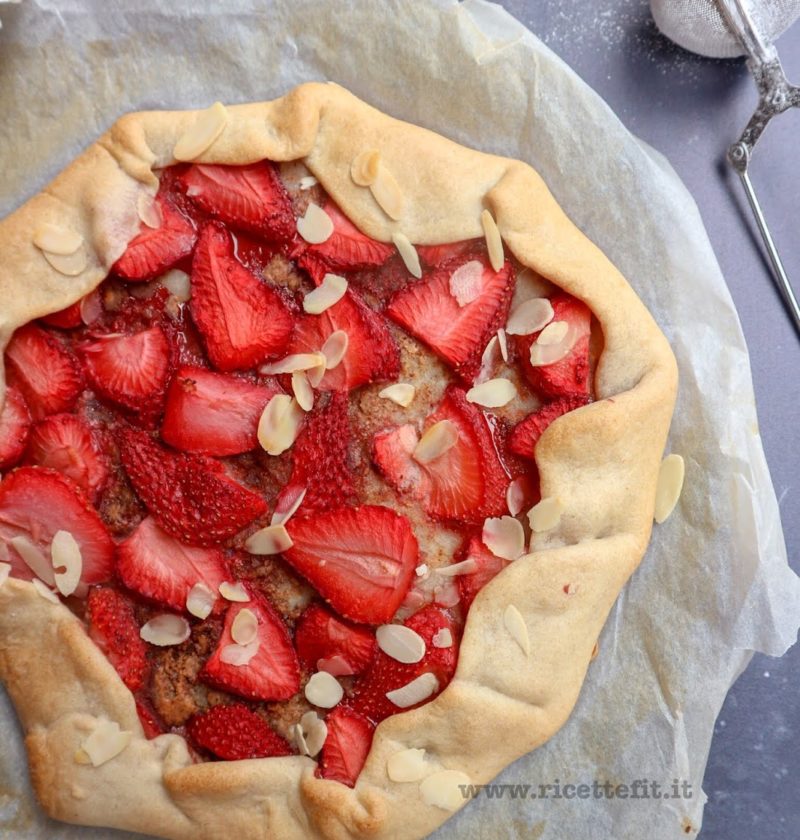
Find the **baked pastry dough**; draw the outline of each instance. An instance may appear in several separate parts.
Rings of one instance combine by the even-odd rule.
[[[146,740],[130,692],[68,607],[45,598],[32,583],[10,578],[0,587],[0,671],[24,727],[34,788],[45,810],[55,818],[79,824],[116,827],[170,838],[225,837],[418,838],[432,831],[463,803],[457,784],[488,782],[515,759],[546,742],[567,719],[580,691],[600,630],[620,590],[643,557],[650,536],[659,468],[674,405],[678,371],[671,350],[649,313],[610,261],[568,220],[537,173],[525,164],[468,150],[429,131],[389,118],[334,84],[308,84],[273,102],[228,107],[215,116],[196,112],[142,112],[123,117],[43,190],[0,224],[0,344],[5,347],[17,327],[75,303],[101,283],[139,229],[141,196],[153,197],[159,184],[152,170],[172,164],[177,142],[202,147],[196,161],[225,164],[301,160],[352,221],[372,238],[389,243],[400,232],[416,245],[452,242],[483,236],[482,211],[489,209],[507,250],[520,262],[589,306],[602,332],[602,349],[594,374],[595,401],[545,430],[536,449],[542,497],[560,500],[560,520],[537,538],[536,551],[514,562],[482,589],[469,611],[454,679],[434,700],[414,710],[387,718],[377,728],[369,756],[354,788],[316,777],[314,760],[300,756],[195,764],[183,738],[173,733]],[[362,151],[377,148],[395,179],[402,206],[382,201],[352,180],[351,165]],[[105,720],[132,734],[124,750],[98,767],[75,759],[87,737]],[[387,768],[392,757],[412,747],[425,749],[424,779],[394,782]],[[44,244],[81,255],[60,271],[43,258],[42,229],[47,222],[62,232]],[[64,229],[81,239],[62,246]]]

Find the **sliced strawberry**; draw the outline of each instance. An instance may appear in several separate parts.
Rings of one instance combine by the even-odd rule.
[[[454,243],[447,243],[435,245],[417,245],[416,250],[422,262],[430,268],[436,268],[449,260],[462,254],[466,251],[480,247],[475,240],[464,240]]]
[[[120,452],[123,465],[137,493],[162,528],[181,541],[191,545],[204,545],[220,543],[238,533],[241,529],[266,512],[267,506],[263,499],[227,476],[221,463],[206,457],[174,452],[159,446],[146,432],[123,428],[120,432]]]
[[[258,423],[264,408],[273,396],[281,390],[275,385],[260,385],[229,375],[216,373],[200,367],[184,366],[177,371],[168,391],[161,436],[169,444],[182,451],[217,456],[234,455],[252,450],[258,445],[257,434]]]
[[[214,548],[192,547],[184,545],[167,534],[160,528],[152,517],[147,517],[137,527],[129,537],[117,547],[117,570],[126,587],[165,606],[181,611],[186,609],[187,597],[194,584],[203,584],[216,595],[221,584],[228,579],[224,556],[221,550]]]
[[[33,427],[27,452],[26,462],[53,469],[72,479],[91,499],[95,499],[105,485],[109,474],[108,465],[93,431],[82,417],[71,414],[57,414],[42,420]]]
[[[506,321],[513,289],[514,275],[510,262],[506,262],[498,273],[492,269],[485,254],[480,251],[471,251],[452,258],[414,283],[394,295],[387,309],[387,315],[413,335],[421,340],[469,382],[479,370],[481,356],[490,338]],[[461,302],[453,295],[458,294]]]
[[[322,605],[314,603],[308,607],[298,621],[295,631],[295,646],[301,663],[311,670],[324,670],[336,676],[354,675],[363,671],[372,659],[376,649],[375,636],[371,629],[353,625],[340,619]]]
[[[22,394],[17,388],[10,387],[6,390],[4,403],[0,415],[0,470],[7,470],[16,464],[23,455],[29,439],[31,424],[30,412]]]
[[[327,602],[342,616],[360,623],[379,624],[390,620],[404,599],[418,563],[418,545],[408,520],[386,507],[366,505],[321,513],[311,518],[293,518],[285,525],[294,544],[283,555],[293,568],[309,580]]]
[[[300,672],[299,663],[285,625],[266,598],[250,590],[251,601],[233,603],[227,610],[224,628],[217,647],[201,672],[201,679],[216,687],[252,700],[286,700],[298,692],[300,687]],[[234,619],[242,609],[248,609],[255,614],[258,623],[256,643],[257,651],[247,664],[232,664],[222,661],[222,652],[234,642],[231,632]]]
[[[456,425],[459,437],[455,445],[433,461],[421,465],[413,459],[412,454],[419,439],[415,428],[410,424],[378,433],[373,440],[373,460],[388,482],[399,492],[421,501],[429,515],[439,519],[450,519],[479,525],[488,516],[497,516],[506,512],[505,495],[509,479],[498,456],[489,420],[481,410],[466,400],[463,390],[451,385],[439,406],[426,420],[425,428],[446,419]]]
[[[247,369],[284,350],[293,328],[293,318],[281,295],[264,281],[257,278],[235,258],[230,234],[217,224],[209,224],[201,232],[192,265],[192,294],[190,309],[212,363],[218,369],[227,372]]]
[[[50,414],[67,411],[73,407],[83,387],[83,378],[77,361],[58,338],[35,325],[29,324],[16,331],[6,350],[7,367],[9,375],[9,382],[22,392],[33,419],[38,420]]]
[[[272,164],[268,162],[259,162],[254,164],[237,166],[196,164],[188,168],[178,179],[179,184],[194,203],[207,213],[234,227],[259,234],[269,240],[288,241],[295,235],[296,227],[291,201]]]
[[[80,300],[66,308],[51,314],[41,317],[40,321],[49,326],[64,329],[71,329],[82,325],[81,301]]]
[[[368,755],[371,745],[375,726],[362,715],[348,708],[338,707],[326,717],[327,736],[321,752],[317,775],[325,779],[337,781],[350,787],[354,786]]]
[[[508,565],[510,561],[497,557],[488,550],[479,537],[472,537],[469,542],[461,560],[472,560],[476,566],[476,570],[468,574],[458,575],[457,582],[461,597],[461,602],[465,610],[469,608],[476,595],[487,583]]]
[[[109,660],[127,687],[134,693],[145,686],[149,671],[149,666],[146,654],[146,643],[140,638],[140,628],[135,616],[132,601],[117,590],[110,587],[93,587],[89,592],[86,609],[89,635]]]
[[[135,698],[136,710],[146,738],[151,739],[155,738],[167,731],[167,729],[149,702],[140,697]]]
[[[526,417],[515,426],[508,437],[508,446],[510,450],[521,457],[533,459],[537,442],[547,427],[559,417],[588,403],[589,399],[588,395],[571,395],[546,403],[537,410]]]
[[[80,548],[82,560],[81,583],[75,593],[81,597],[86,594],[86,585],[105,582],[110,579],[113,572],[114,545],[103,522],[77,486],[69,479],[54,470],[38,467],[20,467],[5,476],[0,485],[0,542],[10,543],[15,537],[23,537],[37,548],[44,559],[42,577],[46,583],[53,583],[51,562],[50,547],[54,534],[59,530],[69,531]],[[14,576],[29,580],[35,575],[14,549],[9,551]]]
[[[173,267],[182,259],[191,254],[197,238],[197,233],[193,224],[176,208],[167,200],[159,195],[157,203],[161,216],[161,225],[157,228],[152,228],[142,225],[139,233],[129,243],[126,250],[111,270],[128,281],[145,281],[156,277]]]
[[[349,289],[342,299],[320,315],[305,315],[299,319],[294,335],[286,350],[287,354],[319,351],[332,332],[341,330],[347,333],[348,343],[344,357],[338,365],[325,373],[318,387],[322,390],[337,391],[349,390],[371,382],[395,379],[399,373],[399,351],[382,315],[368,308],[355,291]]]
[[[187,724],[187,732],[196,745],[225,760],[239,760],[291,755],[293,751],[289,743],[272,729],[263,718],[242,704],[216,705],[205,713],[193,716]]]
[[[547,365],[534,367],[530,361],[530,352],[531,346],[539,336],[539,331],[530,335],[515,337],[522,368],[529,382],[538,393],[547,398],[554,398],[571,396],[582,397],[590,397],[589,372],[589,347],[591,328],[591,311],[584,303],[565,293],[558,293],[551,298],[554,315],[553,321],[565,321],[569,327],[568,335],[573,343],[568,353],[560,361]]]
[[[458,628],[449,614],[435,606],[427,606],[406,620],[403,624],[420,635],[425,643],[426,651],[420,662],[409,664],[402,663],[379,650],[367,671],[354,684],[352,698],[346,701],[346,705],[354,709],[376,723],[402,710],[386,697],[386,693],[401,688],[424,673],[432,673],[438,681],[437,693],[444,689],[454,674],[458,655]],[[450,647],[437,647],[433,642],[433,637],[443,630],[450,631],[452,642]]]

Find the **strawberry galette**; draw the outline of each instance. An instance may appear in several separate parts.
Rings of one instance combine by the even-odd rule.
[[[634,293],[601,253],[569,223],[535,172],[523,164],[470,151],[429,132],[388,118],[334,85],[307,85],[274,102],[193,112],[128,114],[41,193],[0,224],[0,326],[6,374],[0,433],[0,668],[25,729],[33,783],[45,810],[61,820],[131,829],[166,837],[422,837],[466,801],[463,785],[483,782],[554,734],[573,707],[606,614],[648,543],[660,462],[674,400],[676,367],[666,342]]]

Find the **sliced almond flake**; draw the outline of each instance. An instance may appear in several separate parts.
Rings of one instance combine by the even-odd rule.
[[[54,534],[51,544],[51,558],[54,571],[54,579],[56,587],[60,593],[66,597],[74,593],[78,586],[83,568],[83,560],[80,547],[70,532],[63,530],[59,530]]]
[[[418,252],[406,235],[401,232],[397,232],[392,235],[392,240],[400,255],[404,263],[406,268],[412,276],[418,279],[422,277],[422,272]]]
[[[297,492],[291,496],[282,492],[279,505],[274,512],[271,519],[271,525],[284,525],[291,518],[301,505],[307,491],[307,487],[297,488]],[[286,504],[286,507],[281,507],[282,504]]]
[[[502,268],[504,261],[504,256],[503,245],[500,233],[494,218],[489,210],[486,209],[481,212],[481,222],[483,229],[490,263],[494,271],[497,272]]]
[[[548,346],[562,343],[566,337],[569,329],[569,324],[565,321],[552,321],[543,328],[536,340],[536,343],[542,346]]]
[[[553,529],[559,524],[563,508],[561,501],[556,497],[547,497],[542,499],[528,511],[528,518],[531,529],[534,533],[540,533]]]
[[[35,232],[33,238],[34,245],[42,251],[56,256],[68,256],[73,254],[80,248],[84,241],[83,236],[74,230],[50,223],[43,223]]]
[[[532,298],[523,302],[512,310],[508,319],[505,329],[509,335],[528,335],[543,329],[551,322],[554,316],[554,311],[550,300],[546,298]]]
[[[11,569],[11,564],[6,562],[0,562],[0,588],[7,581],[10,575]]]
[[[249,594],[241,582],[237,582],[231,583],[226,581],[219,585],[219,591],[221,596],[226,600],[232,602],[249,602],[251,599]]]
[[[9,540],[9,543],[15,550],[33,573],[37,577],[49,585],[55,585],[55,576],[52,564],[45,556],[40,549],[25,536],[19,535]]]
[[[376,149],[369,149],[361,152],[354,158],[351,164],[350,173],[353,182],[359,186],[367,187],[373,184],[378,176],[378,172],[380,165],[380,152]]]
[[[307,412],[312,410],[314,403],[314,391],[309,382],[305,371],[294,371],[291,376],[291,381],[292,391],[300,407]]]
[[[575,343],[577,336],[577,332],[569,327],[561,340],[555,343],[540,343],[541,336],[549,329],[557,324],[567,322],[551,322],[542,332],[536,342],[531,344],[529,357],[532,366],[537,367],[553,364],[564,358],[571,350]],[[554,334],[558,335],[561,331],[560,326]]]
[[[489,408],[495,408],[505,406],[517,396],[517,390],[513,382],[505,378],[494,378],[486,381],[469,389],[466,394],[466,399],[470,402]]]
[[[323,362],[307,370],[306,374],[310,385],[314,388],[318,387],[325,375],[326,369],[325,360]]]
[[[442,456],[458,442],[459,436],[457,427],[452,421],[445,419],[430,426],[421,437],[414,450],[412,456],[418,463],[427,464]]]
[[[525,536],[522,524],[512,516],[503,516],[498,518],[487,518],[484,523],[482,534],[483,542],[495,556],[511,561],[515,560],[524,553],[525,545]]]
[[[478,564],[474,558],[470,557],[462,561],[444,566],[438,567],[434,570],[436,574],[447,577],[453,577],[461,575],[474,573],[478,569]]]
[[[154,196],[144,191],[139,193],[137,200],[137,210],[140,220],[148,227],[152,229],[157,229],[161,227],[163,219],[160,207]]]
[[[685,474],[685,466],[684,459],[679,455],[674,453],[667,456],[661,463],[657,483],[654,516],[656,523],[661,524],[670,516],[678,502],[682,491]]]
[[[433,673],[425,672],[407,684],[397,689],[387,692],[385,696],[398,708],[408,708],[426,700],[439,690],[439,681]]]
[[[405,206],[405,198],[394,176],[383,164],[379,163],[375,179],[369,186],[375,200],[388,217],[396,221],[402,218]]]
[[[504,624],[506,628],[527,658],[530,652],[530,644],[527,626],[521,613],[513,604],[509,604],[504,613]]]
[[[304,691],[305,697],[311,704],[323,708],[332,708],[340,702],[344,694],[342,686],[335,677],[325,671],[319,671],[312,675],[306,684]]]
[[[452,634],[449,628],[441,628],[432,636],[432,643],[435,648],[448,648],[453,646],[453,639]]]
[[[301,177],[298,183],[298,186],[300,190],[304,191],[308,190],[317,185],[318,180],[315,176],[311,175]]]
[[[522,510],[525,498],[525,492],[523,486],[525,479],[524,477],[518,477],[509,483],[506,493],[506,500],[508,509],[511,516],[517,516]]]
[[[42,581],[38,578],[34,578],[31,582],[34,587],[40,596],[49,601],[55,604],[59,604],[61,603],[57,595]]]
[[[228,114],[224,105],[216,101],[212,106],[200,112],[195,121],[182,135],[178,140],[173,151],[174,160],[186,162],[194,160],[208,150],[224,131],[228,121]]]
[[[257,555],[274,555],[282,553],[292,547],[293,542],[283,524],[274,524],[265,527],[254,533],[246,540],[245,547],[248,552]]]
[[[302,736],[304,747],[303,753],[311,757],[315,757],[321,751],[327,737],[327,726],[324,720],[321,719],[315,711],[308,711],[301,718],[300,723],[296,725]]]
[[[81,742],[80,749],[88,758],[90,763],[95,767],[101,766],[121,753],[128,745],[132,738],[132,732],[119,729],[119,724],[114,721],[100,720],[90,735]]]
[[[140,637],[145,641],[151,644],[162,647],[177,645],[182,643],[188,639],[190,634],[190,625],[183,617],[172,614],[160,614],[151,619],[140,628]]]
[[[245,667],[255,657],[258,652],[260,645],[260,640],[256,639],[245,645],[234,643],[225,645],[220,652],[220,662],[238,667]]]
[[[300,724],[299,723],[292,726],[290,730],[291,739],[297,747],[300,754],[303,755],[309,755],[304,733]]]
[[[460,590],[453,577],[444,576],[445,581],[434,589],[434,600],[436,604],[442,607],[449,608],[455,607],[461,600]]]
[[[325,364],[325,356],[320,352],[311,353],[291,354],[275,362],[272,362],[261,366],[260,372],[264,374],[271,375],[290,373],[297,371],[307,371]]]
[[[297,231],[304,240],[310,244],[320,244],[326,241],[332,234],[334,230],[334,225],[329,215],[317,204],[310,202],[303,217],[297,219]]]
[[[231,626],[231,636],[234,642],[240,645],[245,646],[256,640],[258,632],[258,620],[255,613],[247,607],[239,610],[234,619]]]
[[[406,664],[412,664],[420,661],[425,654],[426,648],[424,639],[413,629],[400,624],[385,624],[376,629],[376,638],[379,648],[389,656],[399,662]]]
[[[349,338],[347,333],[343,330],[336,330],[330,334],[324,343],[321,351],[326,360],[326,369],[329,370],[336,368],[342,361],[347,351],[349,344]]]
[[[408,407],[414,399],[416,393],[416,389],[414,385],[407,383],[395,383],[381,390],[378,396],[381,398],[388,399],[402,407]]]
[[[500,348],[501,356],[504,362],[507,364],[509,360],[507,338],[505,330],[501,327],[497,332],[498,343]]]
[[[415,573],[417,577],[423,577],[428,574],[429,568],[427,564],[421,564],[415,568]]]
[[[342,276],[326,272],[320,285],[303,297],[303,308],[306,313],[316,315],[321,314],[341,300],[348,288],[348,281]]]
[[[187,611],[192,615],[201,619],[205,619],[212,611],[216,598],[212,590],[205,584],[201,582],[194,584],[187,595],[186,604]]]
[[[57,271],[65,276],[76,276],[82,273],[87,266],[88,260],[86,250],[82,245],[74,253],[67,255],[60,255],[51,253],[47,251],[42,251],[43,255],[49,264]]]
[[[103,307],[99,292],[96,288],[81,299],[79,308],[82,322],[88,326],[96,322],[103,313]]]
[[[448,811],[455,811],[467,801],[462,789],[466,786],[471,784],[471,779],[467,774],[457,770],[443,770],[432,774],[420,782],[420,795],[424,803]]]
[[[387,760],[387,774],[392,781],[401,783],[418,781],[425,777],[428,771],[425,761],[425,749],[410,748],[393,753]]]
[[[448,287],[450,293],[457,303],[462,308],[477,299],[483,290],[483,264],[478,260],[471,260],[455,270],[449,278]]]
[[[285,394],[277,394],[272,397],[262,413],[258,426],[257,434],[260,445],[269,454],[275,456],[282,454],[292,446],[299,432],[304,413],[295,399]]]
[[[187,273],[177,269],[172,269],[163,275],[160,280],[162,286],[167,289],[172,296],[179,302],[186,302],[190,300],[191,296],[191,282],[190,277]]]

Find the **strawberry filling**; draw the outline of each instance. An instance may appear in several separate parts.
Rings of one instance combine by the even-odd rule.
[[[517,265],[509,258],[495,272],[482,240],[418,246],[422,277],[414,278],[396,247],[367,237],[317,185],[294,188],[275,163],[264,161],[244,166],[180,165],[160,172],[161,186],[148,218],[97,291],[69,307],[18,329],[4,353],[9,385],[0,420],[0,559],[17,579],[39,579],[67,601],[134,697],[146,737],[174,731],[187,738],[198,760],[233,760],[305,754],[317,759],[319,776],[353,786],[367,757],[375,728],[383,719],[434,699],[454,676],[467,609],[481,590],[511,562],[486,534],[485,520],[514,515],[530,539],[526,511],[538,500],[537,443],[550,424],[591,401],[591,312],[563,291],[533,305],[515,299]],[[394,632],[420,646],[413,662],[392,643]],[[497,379],[501,385],[514,399],[496,399]],[[436,569],[457,563],[452,576]]]

